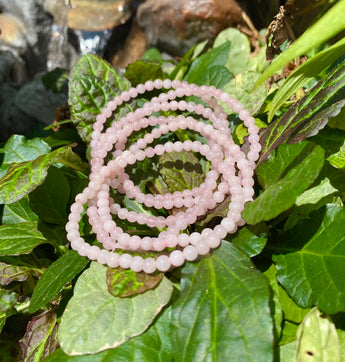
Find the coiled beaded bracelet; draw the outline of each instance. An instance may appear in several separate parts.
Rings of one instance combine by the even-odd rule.
[[[91,146],[91,165],[90,182],[83,192],[77,195],[66,225],[67,236],[72,248],[82,255],[113,268],[120,267],[138,272],[152,273],[157,270],[164,272],[173,267],[181,266],[186,260],[191,261],[219,246],[222,239],[229,233],[234,233],[244,222],[241,216],[245,202],[252,200],[254,183],[253,174],[261,147],[259,142],[258,129],[248,111],[244,110],[243,105],[226,93],[212,86],[198,86],[182,81],[157,80],[145,82],[113,98],[96,118],[93,128]],[[198,152],[211,162],[212,166],[203,183],[194,189],[160,195],[143,194],[139,188],[133,184],[125,170],[126,166],[151,157],[173,151],[180,152],[184,150]],[[227,194],[232,196],[227,215],[214,229],[206,228],[200,233],[195,231],[189,235],[184,231],[200,217],[224,200]],[[184,211],[166,217],[149,215],[127,210],[116,203],[110,195],[111,188],[149,207],[170,209],[184,207]],[[226,114],[218,101],[223,102],[237,113],[248,129],[250,149],[246,155],[233,141]],[[153,98],[142,107],[113,122],[111,126],[104,131],[104,125],[107,120],[119,106],[140,94],[160,88],[171,89]],[[199,141],[169,142],[152,147],[148,146],[156,139],[178,129],[187,129],[200,133],[209,144],[204,144]],[[116,224],[113,214],[119,218],[151,227],[167,228],[156,237],[140,237],[136,235],[130,235]],[[89,204],[86,212],[93,231],[104,249],[85,243],[79,232],[79,223],[85,204]],[[210,125],[189,116],[152,116],[154,112],[169,110],[193,112],[210,121]],[[126,150],[127,139],[132,133],[148,127],[154,127],[151,132],[139,139]],[[198,97],[209,106],[174,99],[192,95]],[[132,255],[126,251],[149,251],[157,253],[157,258]],[[105,160],[110,151],[114,158],[107,162]],[[168,252],[166,248],[175,248]]]

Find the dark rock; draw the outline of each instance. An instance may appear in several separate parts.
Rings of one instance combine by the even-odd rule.
[[[230,26],[235,27],[239,24],[243,24],[242,9],[235,0],[163,0],[159,1],[153,0],[148,0],[139,6],[137,16],[139,25],[144,28],[146,38],[150,46],[154,46],[173,55],[183,56],[193,45],[205,40],[213,40],[220,31]]]

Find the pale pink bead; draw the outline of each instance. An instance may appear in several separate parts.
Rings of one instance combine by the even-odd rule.
[[[155,238],[153,241],[152,245],[154,250],[159,251],[160,251],[164,250],[165,246],[165,245],[164,241],[158,238]]]
[[[130,237],[129,244],[128,244],[130,249],[132,250],[136,250],[140,248],[141,244],[141,238],[139,236],[135,235]]]
[[[138,256],[134,256],[131,261],[130,263],[130,267],[134,272],[138,272],[142,271],[144,265],[144,261],[142,257]]]
[[[156,260],[156,266],[158,270],[162,272],[166,272],[171,267],[171,263],[169,257],[166,255],[160,255]]]
[[[96,260],[100,251],[100,248],[97,246],[93,245],[93,247],[92,245],[88,251],[87,255],[89,259],[94,260]]]
[[[132,260],[132,256],[130,254],[126,253],[125,253],[121,255],[120,254],[119,263],[120,267],[124,269],[128,269],[130,266]]]
[[[236,231],[236,226],[233,220],[229,218],[225,218],[221,221],[221,225],[226,229],[227,233],[232,233]]]
[[[195,246],[199,255],[205,255],[209,252],[210,248],[210,247],[206,241],[202,240],[200,240]]]
[[[108,260],[108,257],[109,251],[102,249],[104,250],[100,250],[97,257],[97,261],[102,264],[107,264]]]
[[[190,239],[188,235],[183,233],[184,234],[179,234],[177,238],[177,240],[178,244],[182,247],[185,247],[190,244]]]
[[[185,248],[184,247],[183,253],[186,260],[190,261],[194,261],[198,256],[198,252],[195,246],[190,245]]]
[[[126,233],[123,233],[123,234],[119,236],[118,241],[121,246],[126,247],[128,246],[130,239],[130,235]]]
[[[153,241],[151,237],[144,237],[141,241],[141,248],[144,250],[151,250],[152,248]]]
[[[144,272],[149,274],[154,272],[156,269],[156,261],[155,259],[150,257],[151,258],[148,258],[144,259],[143,266],[143,270]]]
[[[173,250],[169,256],[170,261],[172,266],[176,266],[176,267],[180,266],[184,263],[185,259],[184,253],[182,251],[178,250]]]
[[[108,266],[112,268],[117,268],[119,265],[119,258],[120,258],[118,254],[114,253],[110,253],[109,255],[108,253],[107,262]]]
[[[205,239],[208,244],[210,247],[211,248],[217,248],[220,244],[220,238],[213,234],[210,235],[206,238]]]

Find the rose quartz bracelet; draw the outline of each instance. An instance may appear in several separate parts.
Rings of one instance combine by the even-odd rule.
[[[234,233],[244,222],[241,216],[245,202],[252,200],[254,183],[253,174],[261,147],[259,143],[258,129],[248,111],[243,109],[243,105],[226,93],[214,87],[198,86],[182,81],[157,80],[146,82],[128,90],[113,99],[96,118],[93,128],[91,146],[91,169],[89,186],[77,195],[66,225],[67,236],[72,248],[82,255],[113,268],[120,267],[138,272],[152,273],[157,270],[165,272],[174,267],[181,266],[186,260],[193,261],[200,255],[206,255],[210,250],[218,247],[222,239],[229,233]],[[177,152],[186,151],[199,153],[211,162],[212,166],[203,183],[194,189],[160,195],[144,194],[130,179],[125,170],[127,166],[151,157],[173,151]],[[186,233],[186,229],[229,195],[230,199],[227,216],[214,229],[206,228],[201,232]],[[235,111],[248,129],[250,149],[246,155],[233,141],[226,114],[220,103],[225,104]],[[129,211],[116,202],[110,195],[111,188],[147,207],[184,210],[167,217],[150,215]],[[114,122],[104,131],[106,121],[112,119],[114,111],[124,103],[146,92],[162,88],[169,90],[153,98],[141,107]],[[157,228],[161,230],[157,237],[141,237],[127,233],[117,225],[117,218]],[[169,142],[149,146],[154,142],[170,132],[188,129],[203,135],[206,144],[199,141]],[[86,204],[86,212],[92,229],[103,248],[86,243],[80,235],[79,223]],[[185,111],[202,117],[205,121],[199,121],[191,116],[154,116],[153,113],[170,111]],[[148,128],[153,129],[128,147],[128,138],[133,132]],[[206,105],[177,100],[190,95],[199,97]],[[146,252],[154,252],[157,257],[142,257]]]

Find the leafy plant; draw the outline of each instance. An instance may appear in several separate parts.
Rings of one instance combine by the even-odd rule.
[[[255,57],[250,57],[248,39],[235,29],[228,29],[219,35],[211,49],[194,48],[177,64],[166,68],[157,50],[146,53],[145,58],[129,66],[122,77],[103,60],[95,56],[85,56],[76,64],[69,78],[69,102],[72,120],[80,135],[65,127],[45,138],[26,139],[22,136],[12,136],[1,150],[4,155],[0,171],[0,200],[3,205],[0,232],[0,353],[14,359],[44,361],[73,361],[78,362],[111,360],[166,361],[221,361],[231,359],[237,361],[303,360],[306,356],[335,361],[345,356],[345,288],[343,276],[345,272],[344,200],[345,192],[344,155],[345,131],[327,126],[328,120],[344,109],[344,60],[340,59],[318,83],[315,78],[328,59],[335,61],[342,42],[310,61],[314,71],[306,76],[307,65],[297,70],[296,77],[279,97],[283,98],[307,79],[316,81],[314,88],[269,125],[267,121],[268,108],[276,109],[280,101],[273,106],[272,96],[263,85],[252,92],[250,88],[263,75],[262,51]],[[133,84],[157,77],[176,78],[222,88],[243,102],[263,129],[261,141],[263,148],[256,172],[256,199],[246,204],[243,214],[246,224],[233,235],[227,237],[212,254],[164,274],[154,274],[149,277],[120,269],[114,270],[82,257],[69,248],[64,227],[68,219],[68,211],[75,197],[88,183],[87,149],[95,117],[108,101]],[[202,183],[210,167],[210,163],[192,152],[166,154],[128,167],[131,178],[145,191],[161,193],[192,188]],[[195,225],[196,231],[217,224],[230,200],[226,200]],[[238,144],[246,148],[246,137],[238,117],[229,110],[230,124]],[[129,234],[156,235],[158,230],[123,220],[121,225]],[[152,211],[133,201],[118,199],[129,209],[167,217],[163,210]],[[80,233],[89,243],[98,245],[84,214],[80,222]],[[182,141],[201,137],[189,131],[178,131],[165,138]],[[144,102],[143,98],[122,107],[111,122]],[[345,1],[340,1],[330,11],[341,8]]]

